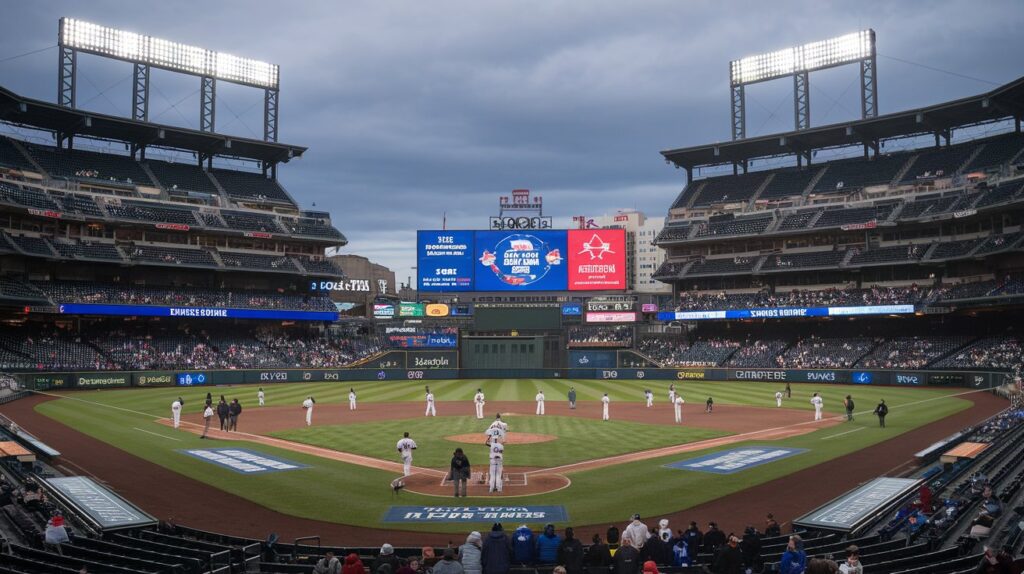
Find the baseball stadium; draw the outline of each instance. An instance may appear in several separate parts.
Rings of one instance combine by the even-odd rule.
[[[0,87],[0,573],[282,573],[409,574],[908,573],[1020,572],[1024,547],[1024,406],[1021,389],[1024,267],[1024,77],[963,98],[881,113],[878,108],[876,33],[870,29],[729,62],[730,140],[663,150],[659,157],[679,174],[683,188],[664,196],[665,224],[651,232],[625,213],[602,225],[582,216],[560,226],[537,195],[518,189],[499,199],[500,212],[473,228],[422,228],[403,250],[416,261],[414,285],[397,286],[337,256],[350,240],[328,212],[306,207],[302,188],[285,189],[277,172],[302,171],[306,146],[278,142],[279,66],[160,38],[161,30],[128,30],[66,17],[59,19],[57,101],[37,99]],[[86,57],[131,69],[132,114],[126,117],[85,110],[76,94]],[[859,84],[859,118],[811,126],[809,76],[834,67]],[[795,130],[747,137],[747,88],[771,81],[792,82]],[[199,130],[162,123],[150,116],[150,91],[166,73],[199,78]],[[239,137],[218,131],[216,89],[221,84],[261,94],[263,137]]]

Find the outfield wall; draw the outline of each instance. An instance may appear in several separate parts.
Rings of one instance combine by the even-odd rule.
[[[649,369],[618,368],[596,369],[504,369],[494,370],[446,368],[438,366],[431,368],[272,369],[188,371],[124,371],[43,373],[20,373],[15,375],[26,388],[36,390],[69,389],[90,389],[128,387],[208,386],[246,384],[269,385],[278,383],[461,379],[505,379],[509,378],[635,380],[678,381],[759,381],[767,384],[804,383],[918,386],[945,386],[979,388],[994,388],[1004,383],[1009,375],[999,372],[952,371],[808,370],[784,369],[729,369],[725,368]],[[432,355],[431,360],[423,359],[422,364],[439,365],[450,364]]]

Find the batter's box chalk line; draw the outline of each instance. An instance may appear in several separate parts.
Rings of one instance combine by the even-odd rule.
[[[522,487],[528,486],[528,479],[526,473],[503,473],[503,486]],[[468,484],[484,484],[486,475],[483,472],[474,472],[468,480]],[[440,483],[442,487],[451,485],[452,482],[446,473],[442,478]]]

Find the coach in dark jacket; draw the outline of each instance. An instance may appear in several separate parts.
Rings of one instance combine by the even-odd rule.
[[[242,407],[236,397],[229,406],[229,430],[233,431],[237,431],[237,427],[238,417],[242,411]]]
[[[481,554],[482,574],[507,574],[510,570],[512,555],[511,544],[500,523],[495,523],[488,537],[484,540]]]
[[[708,531],[704,533],[703,540],[704,552],[714,554],[719,547],[723,546],[726,542],[726,534],[718,528],[716,522],[710,522]]]
[[[599,534],[594,534],[592,543],[586,553],[585,562],[586,566],[591,567],[595,567],[606,568],[612,564],[612,559],[608,545],[603,543]]]
[[[740,574],[744,571],[743,564],[743,557],[738,545],[738,539],[734,536],[730,536],[727,544],[721,547],[715,554],[711,570],[715,574]]]
[[[659,565],[672,565],[673,559],[671,547],[659,537],[657,528],[651,526],[650,531],[650,535],[641,551],[640,563],[647,561],[652,561]]]
[[[695,560],[701,549],[703,542],[703,534],[695,521],[691,521],[688,529],[684,533],[682,538],[686,541],[688,556],[693,560]]]
[[[574,531],[572,527],[567,527],[564,532],[565,536],[558,547],[556,563],[565,567],[567,574],[582,574],[584,566],[583,562],[584,554],[584,549],[582,543],[574,537]]]
[[[216,409],[216,413],[219,419],[220,425],[220,430],[227,430],[226,420],[229,415],[229,406],[225,398],[222,396],[218,404]]]

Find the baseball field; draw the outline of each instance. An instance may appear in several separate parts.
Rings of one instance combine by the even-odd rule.
[[[725,504],[740,516],[773,507],[777,513],[809,509],[866,479],[903,467],[912,452],[998,410],[998,402],[986,394],[955,389],[794,384],[792,397],[776,408],[774,394],[783,384],[683,381],[676,385],[685,400],[682,424],[675,424],[666,381],[526,380],[430,380],[439,416],[424,417],[424,382],[363,382],[352,385],[358,396],[358,409],[348,410],[349,385],[335,382],[266,386],[266,406],[257,407],[256,386],[129,389],[59,393],[3,405],[0,411],[66,454],[61,462],[71,472],[94,475],[160,518],[174,517],[192,522],[206,516],[204,527],[251,535],[261,527],[260,518],[223,517],[226,500],[238,508],[262,508],[272,515],[297,519],[286,526],[312,535],[334,525],[407,532],[411,541],[419,531],[465,533],[467,524],[397,524],[384,521],[390,506],[480,505],[563,505],[569,524],[604,528],[637,512],[644,516],[701,516],[710,505]],[[485,429],[499,411],[511,428],[505,455],[506,489],[492,496],[474,479],[469,498],[455,500],[445,479],[452,450],[464,448],[476,473],[486,472]],[[755,447],[787,451],[785,456],[729,473],[667,466],[717,453]],[[244,407],[236,433],[212,432],[209,439],[199,438],[205,393],[239,400]],[[281,468],[249,473],[217,463],[203,452],[231,449],[281,462]],[[403,473],[395,444],[405,431],[418,443],[406,488],[395,494],[389,484]],[[184,401],[181,429],[170,427],[170,405],[179,395]],[[487,399],[484,420],[476,419],[471,397],[481,387]],[[883,398],[891,409],[884,430],[870,411]],[[821,392],[825,406],[824,420],[814,422],[811,393]],[[854,422],[846,422],[841,400],[849,393],[857,403]],[[301,402],[308,396],[316,397],[312,426],[306,426]],[[539,388],[547,394],[546,415],[536,416],[534,397]],[[607,392],[611,400],[609,421],[602,421],[600,397]],[[578,392],[578,408],[570,411],[564,397],[571,386]],[[655,392],[654,407],[645,408],[643,389]],[[714,411],[705,413],[705,399],[714,398]]]

